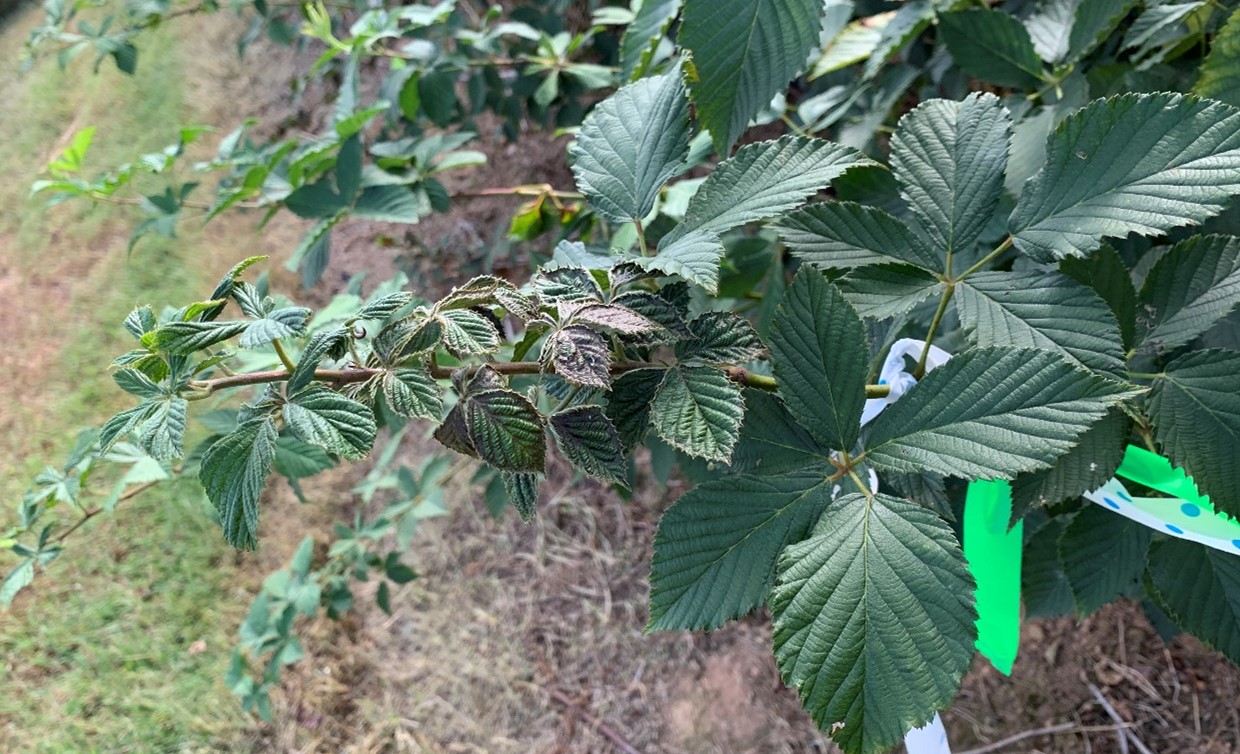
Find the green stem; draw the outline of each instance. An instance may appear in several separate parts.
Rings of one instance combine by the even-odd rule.
[[[284,349],[279,339],[273,339],[272,344],[277,355],[287,371],[290,373],[294,372],[296,367]]]
[[[960,274],[955,280],[956,283],[962,281],[972,274],[980,270],[1012,246],[1013,242],[1013,238],[1009,236],[998,246],[983,258]]]
[[[920,380],[924,376],[927,359],[930,352],[930,348],[945,313],[948,305],[954,294],[954,283],[948,282],[945,288],[928,330],[922,352],[913,374],[914,379]]]
[[[640,251],[642,257],[649,257],[649,252],[644,234],[644,230],[643,225],[640,219],[633,219]]]

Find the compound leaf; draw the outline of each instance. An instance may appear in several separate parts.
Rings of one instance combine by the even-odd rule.
[[[977,348],[960,354],[930,373],[876,419],[866,443],[866,460],[881,471],[914,472],[924,468],[950,477],[1010,479],[1018,473],[1048,467],[1076,444],[1080,437],[1116,403],[1135,394],[1130,386],[1111,381],[1075,367],[1053,352],[1033,349]]]
[[[763,605],[773,584],[777,558],[787,544],[804,539],[830,500],[833,483],[822,474],[802,472],[770,476],[737,475],[711,481],[686,492],[664,513],[654,539],[648,630],[712,630]]]
[[[886,751],[897,745],[908,729],[923,725],[950,703],[974,655],[973,582],[951,528],[933,512],[914,503],[880,494],[870,498],[853,493],[831,503],[809,539],[788,547],[779,559],[777,581],[771,596],[775,658],[785,683],[795,689],[816,723],[850,754]]]
[[[1039,261],[1050,262],[1069,255],[1085,256],[1099,247],[1104,237],[1120,237],[1130,234],[1159,235],[1179,226],[1195,224],[1221,212],[1240,189],[1240,109],[1171,92],[1151,94],[1129,94],[1093,102],[1064,120],[1048,139],[1046,164],[1026,184],[1008,224],[1018,250]]]

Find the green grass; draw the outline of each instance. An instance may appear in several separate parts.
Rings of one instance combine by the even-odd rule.
[[[193,34],[195,18],[146,37],[136,78],[123,77],[107,62],[94,77],[86,60],[62,74],[51,60],[23,78],[10,73],[31,15],[17,13],[0,32],[0,128],[4,144],[0,152],[0,255],[7,271],[23,281],[5,306],[32,308],[36,316],[18,332],[0,332],[28,363],[42,364],[38,374],[24,374],[7,386],[3,409],[17,429],[0,441],[0,490],[14,502],[40,467],[61,460],[79,428],[97,424],[126,402],[105,369],[112,357],[131,347],[119,322],[136,303],[162,304],[200,299],[231,260],[222,240],[196,232],[175,242],[145,243],[130,260],[123,254],[131,219],[110,210],[68,205],[48,209],[26,196],[27,186],[69,132],[91,125],[98,127],[89,163],[98,169],[164,146],[196,112],[186,102],[185,78],[193,73],[179,54],[176,34]],[[82,530],[64,554],[0,620],[0,751],[56,752],[242,751],[248,720],[220,680],[247,597],[237,586],[238,572],[217,528],[204,514],[201,488],[187,481],[151,491]]]

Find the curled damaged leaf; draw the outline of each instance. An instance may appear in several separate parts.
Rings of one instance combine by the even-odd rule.
[[[610,386],[610,348],[601,334],[589,328],[579,325],[571,325],[552,334],[544,345],[542,353],[543,369],[553,368],[555,373],[564,379],[575,384],[607,390]]]

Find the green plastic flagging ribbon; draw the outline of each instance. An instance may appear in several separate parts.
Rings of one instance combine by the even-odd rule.
[[[996,668],[1009,676],[1019,648],[1020,612],[1020,592],[1023,534],[1023,521],[1008,529],[1011,513],[1011,489],[1008,482],[1001,480],[972,481],[968,486],[964,511],[964,553],[976,583],[977,635],[976,647]]]
[[[975,481],[968,485],[964,514],[964,553],[976,582],[977,648],[1001,673],[1010,674],[1019,646],[1021,554],[1023,539],[1023,521],[1008,531],[1011,514],[1011,489],[1007,481]],[[1084,497],[1115,512],[1163,533],[1240,555],[1240,523],[1215,509],[1187,475],[1158,454],[1130,445],[1115,476],[1099,489],[1086,493]],[[1162,493],[1169,497],[1139,497],[1130,494],[1120,477]]]

